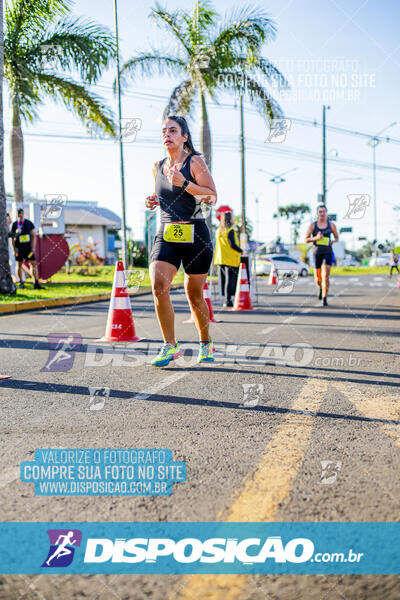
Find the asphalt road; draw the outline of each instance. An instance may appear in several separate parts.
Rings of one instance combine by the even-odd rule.
[[[145,339],[127,346],[108,347],[101,351],[97,340],[104,334],[108,304],[100,303],[0,317],[0,373],[12,376],[0,381],[1,415],[0,501],[1,521],[397,521],[399,516],[400,420],[398,398],[400,376],[399,339],[400,289],[384,276],[334,277],[329,308],[319,306],[311,277],[297,281],[291,293],[274,293],[264,279],[258,283],[258,304],[253,312],[227,312],[215,304],[214,309],[219,322],[211,327],[217,350],[217,362],[199,366],[194,359],[197,338],[194,325],[181,322],[190,315],[183,293],[173,293],[178,337],[186,356],[162,370],[148,364],[161,340],[150,295],[132,300],[137,334]],[[0,576],[0,599],[104,599],[327,600],[399,600],[400,577],[388,575],[153,576],[111,575],[83,576]],[[19,481],[19,466],[22,460],[32,460],[36,448],[171,448],[175,460],[187,460],[187,482],[175,484],[171,497],[35,497],[32,484]],[[67,372],[55,372],[45,367],[49,361],[49,335],[83,336]],[[92,386],[105,389],[105,396],[93,400]],[[320,461],[331,461],[328,475]],[[94,401],[100,401],[99,410],[92,410]]]

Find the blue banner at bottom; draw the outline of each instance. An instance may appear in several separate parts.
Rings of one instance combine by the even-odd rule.
[[[0,571],[4,574],[211,574],[399,574],[400,523],[395,523],[197,523],[127,523],[78,522],[70,523],[40,522],[32,523],[10,522],[0,524]]]

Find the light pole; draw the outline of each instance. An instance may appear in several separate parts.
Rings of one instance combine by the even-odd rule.
[[[121,101],[120,80],[119,46],[118,19],[118,13],[117,0],[114,0],[115,37],[116,39],[116,66],[117,72],[116,83],[116,87],[118,111],[118,132],[120,155],[120,171],[121,193],[121,201],[122,217],[121,221],[122,229],[122,259],[124,264],[124,268],[128,268],[127,259],[127,246],[126,223],[126,213],[125,190],[124,163],[122,129],[122,123],[121,125],[122,115]]]
[[[373,151],[373,186],[374,208],[374,238],[375,242],[374,247],[374,255],[376,258],[376,246],[378,237],[377,234],[377,211],[376,188],[376,148],[381,141],[379,138],[380,135],[387,130],[397,124],[397,122],[394,122],[384,128],[368,140],[367,145],[371,146]]]
[[[330,106],[323,105],[322,128],[322,204],[326,206],[326,191],[327,193],[326,186],[326,110],[330,110]]]
[[[276,184],[276,199],[277,221],[277,240],[280,236],[279,213],[279,185],[287,180],[283,178],[283,175],[286,175],[291,172],[297,170],[297,168],[293,168],[280,174],[274,174],[267,171],[263,169],[259,169],[257,170],[273,176],[269,181]]]

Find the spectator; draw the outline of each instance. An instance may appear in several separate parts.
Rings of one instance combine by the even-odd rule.
[[[24,218],[24,213],[23,209],[18,209],[18,219],[12,225],[11,231],[12,235],[12,241],[16,260],[18,263],[19,288],[24,288],[25,286],[22,277],[22,266],[25,261],[29,262],[32,270],[32,276],[34,280],[34,289],[43,289],[38,280],[38,274],[34,251],[36,243],[36,235],[34,229],[34,224],[29,220]]]
[[[225,298],[224,307],[233,307],[233,303],[232,299],[235,293],[236,286],[240,261],[240,255],[243,251],[238,244],[239,243],[237,234],[233,227],[233,214],[230,212],[221,213],[221,223],[216,232],[216,242],[214,264],[219,265],[221,293]]]
[[[390,252],[390,272],[388,275],[389,278],[391,278],[393,269],[396,269],[398,274],[399,273],[400,273],[398,265],[399,261],[399,257],[398,256],[394,251],[393,248]]]

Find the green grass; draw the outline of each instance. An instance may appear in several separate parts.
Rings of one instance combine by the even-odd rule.
[[[33,289],[33,285],[29,279],[25,284],[25,289],[17,289],[16,295],[4,296],[0,296],[0,304],[5,303],[36,300],[75,296],[111,292],[114,273],[114,267],[101,267],[98,273],[91,275],[85,275],[79,274],[75,271],[69,274],[64,272],[60,272],[53,276],[47,283],[43,284],[44,289],[40,290]],[[150,282],[148,269],[140,269],[136,268],[136,270],[145,272],[144,277],[139,283],[140,287],[150,287]],[[179,271],[174,279],[174,283],[179,283],[183,282],[183,272]]]
[[[379,267],[360,266],[354,267],[343,267],[340,266],[336,267],[331,267],[331,276],[338,275],[352,275],[375,274],[389,274],[389,266],[382,267],[378,266]],[[313,270],[311,267],[310,274],[313,274]]]

